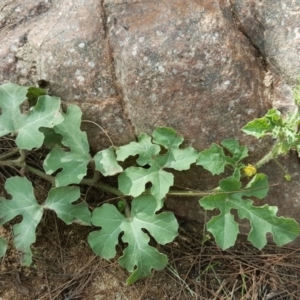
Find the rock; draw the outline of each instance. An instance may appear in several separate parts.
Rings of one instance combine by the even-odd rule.
[[[63,101],[76,103],[84,109],[84,118],[92,120],[106,129],[117,146],[135,139],[127,118],[123,113],[121,99],[118,95],[114,75],[113,62],[107,42],[105,23],[105,13],[99,1],[93,0],[88,3],[64,1],[57,3],[49,1],[40,1],[30,0],[25,3],[21,1],[6,2],[2,10],[2,15],[0,35],[0,39],[5,42],[1,44],[0,58],[0,82],[9,81],[25,85],[35,85],[46,86],[50,94],[61,97]],[[99,128],[90,125],[89,136],[94,135],[91,140],[91,144],[94,151],[102,149],[108,146],[107,137],[99,132]],[[88,128],[84,124],[82,128]]]
[[[300,73],[300,62],[299,58],[300,36],[299,17],[300,19],[300,1],[289,2],[285,1],[274,1],[270,0],[264,1],[242,0],[231,0],[231,5],[227,5],[226,9],[232,11],[237,25],[240,31],[245,34],[249,40],[265,59],[269,72],[272,76],[271,82],[273,86],[272,97],[273,106],[277,107],[284,111],[294,111],[291,89],[297,82],[297,79]]]
[[[159,5],[155,2],[143,2],[120,5],[113,1],[105,1],[108,20],[110,43],[113,50],[117,80],[122,89],[126,111],[137,134],[144,132],[150,132],[157,126],[166,125],[174,128],[186,137],[189,142],[199,149],[209,146],[213,142],[219,141],[226,137],[242,137],[240,129],[246,122],[265,112],[270,105],[266,86],[264,84],[265,68],[258,52],[249,41],[228,19],[224,18],[223,13],[217,1],[212,1],[199,5],[198,1],[176,1],[164,1]]]
[[[212,142],[219,142],[225,138],[235,137],[254,151],[251,157],[252,161],[258,160],[270,147],[270,141],[261,143],[243,134],[240,130],[248,121],[264,115],[269,107],[275,106],[284,112],[293,111],[292,88],[300,71],[299,51],[300,35],[299,26],[300,1],[218,0],[205,1],[189,0],[123,0],[59,1],[41,0],[13,1],[3,0],[0,9],[0,84],[9,81],[25,85],[45,86],[51,94],[61,97],[66,106],[74,102],[82,108],[85,119],[100,125],[105,131],[91,123],[83,123],[83,128],[88,131],[93,152],[111,145],[106,133],[117,146],[133,140],[141,132],[151,133],[156,126],[171,126],[186,138],[186,145],[192,145],[199,150],[209,147]],[[299,164],[295,157],[285,158],[284,163],[294,175],[294,185],[286,183],[272,187],[267,202],[278,205],[280,215],[285,215],[299,219],[298,188]],[[196,169],[180,174],[176,184],[203,190],[215,187],[218,178],[208,177],[206,172]],[[197,201],[174,199],[168,199],[167,205],[179,215],[193,219],[197,218],[199,211]],[[272,164],[264,167],[273,182],[282,182],[281,173],[277,172]]]

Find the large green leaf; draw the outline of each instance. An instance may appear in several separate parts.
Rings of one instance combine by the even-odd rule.
[[[153,183],[150,192],[157,200],[160,206],[161,205],[161,201],[165,196],[174,182],[174,176],[170,173],[165,171],[164,169],[170,168],[181,171],[189,169],[191,164],[195,162],[198,156],[197,151],[191,147],[180,149],[179,146],[183,143],[183,138],[179,136],[173,129],[165,127],[158,127],[153,133],[153,142],[147,134],[141,134],[138,139],[138,142],[133,142],[127,145],[118,148],[116,152],[117,160],[123,161],[128,157],[132,155],[138,155],[137,162],[140,166],[145,166],[144,168],[140,167],[130,167],[120,174],[118,178],[119,188],[122,193],[136,197],[142,194],[146,189],[146,183]],[[161,148],[158,144],[160,144],[164,149],[161,154]]]
[[[32,253],[30,247],[30,245],[36,241],[36,236],[35,234],[36,228],[41,219],[43,213],[43,209],[37,202],[35,198],[32,185],[26,178],[18,177],[13,177],[6,179],[5,188],[12,197],[11,201],[0,197],[0,225],[5,223],[20,215],[22,216],[22,222],[13,225],[14,239],[14,243],[16,248],[23,253],[22,258],[22,264],[26,265],[30,265],[32,261]]]
[[[156,209],[156,199],[149,195],[145,195],[134,199],[132,202],[131,217],[127,218],[120,213],[115,206],[109,204],[105,204],[101,207],[94,210],[92,214],[92,223],[96,226],[101,226],[102,230],[89,233],[88,241],[94,252],[106,259],[113,258],[116,254],[116,246],[119,242],[120,233],[124,232],[121,238],[123,242],[128,244],[124,251],[123,255],[119,259],[119,263],[130,272],[132,272],[131,276],[127,279],[127,283],[131,284],[140,279],[151,275],[151,269],[162,270],[167,264],[167,258],[164,254],[160,253],[153,247],[149,245],[150,238],[148,234],[143,231],[145,228],[158,243],[163,244],[170,242],[177,236],[178,224],[173,214],[169,212],[155,214]]]
[[[91,225],[90,223],[91,213],[88,208],[86,203],[82,202],[77,204],[71,204],[76,201],[80,198],[80,191],[79,187],[67,187],[62,187],[54,188],[49,191],[48,197],[45,202],[43,206],[45,209],[49,209],[55,211],[58,217],[64,221],[68,225],[74,222],[83,225]]]
[[[51,128],[57,124],[62,122],[63,118],[60,112],[60,102],[59,98],[51,97],[46,95],[40,96],[36,105],[29,110],[27,114],[22,114],[20,108],[22,104],[26,99],[26,95],[28,91],[28,88],[19,86],[11,83],[8,83],[0,86],[0,106],[1,110],[0,121],[0,136],[12,133],[17,135],[16,142],[17,146],[21,149],[31,150],[31,149],[40,147],[42,144],[45,136],[39,130],[40,127],[47,127]]]
[[[54,210],[60,219],[61,218],[65,223],[69,224],[73,222],[79,223],[82,225],[90,225],[91,214],[86,204],[85,203],[71,204],[80,198],[80,191],[78,187],[61,187],[51,189],[47,199],[43,205],[39,205],[36,200],[31,182],[27,178],[15,176],[7,179],[5,186],[6,191],[13,197],[10,201],[0,197],[0,226],[18,216],[22,216],[22,222],[13,225],[15,247],[22,252],[22,259],[21,263],[24,265],[30,265],[32,261],[32,253],[30,247],[36,240],[36,228],[40,221],[43,214],[43,210],[46,209]],[[0,236],[0,256],[4,255],[7,245],[7,243]]]
[[[220,209],[220,214],[211,218],[207,225],[207,230],[213,234],[217,243],[222,249],[226,249],[234,245],[239,231],[237,222],[235,221],[231,211],[233,209],[237,210],[238,214],[241,219],[245,218],[249,220],[251,228],[248,239],[253,245],[259,249],[263,248],[267,244],[266,233],[272,233],[274,242],[279,246],[292,241],[299,235],[299,225],[295,220],[276,216],[277,211],[277,207],[270,206],[266,205],[262,206],[253,206],[253,201],[244,197],[256,197],[260,199],[264,198],[267,194],[268,190],[268,183],[266,175],[262,174],[257,174],[247,186],[243,190],[235,191],[240,187],[235,179],[231,177],[220,182],[221,189],[216,194],[212,194],[199,200],[200,205],[207,210]]]
[[[82,114],[79,107],[72,105],[69,106],[66,114],[64,114],[64,121],[54,127],[55,132],[61,135],[62,139],[61,143],[69,149],[66,149],[59,145],[56,145],[48,155],[44,162],[44,168],[47,174],[51,174],[62,168],[56,176],[55,182],[57,186],[63,186],[74,183],[79,183],[87,173],[87,166],[91,158],[89,151],[89,146],[86,133],[80,130],[81,118]]]

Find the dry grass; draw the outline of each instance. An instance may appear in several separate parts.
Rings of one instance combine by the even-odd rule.
[[[300,299],[300,250],[287,247],[280,248],[274,245],[269,245],[260,251],[256,249],[250,244],[246,242],[239,242],[232,250],[222,251],[212,242],[208,241],[202,245],[198,241],[198,246],[194,247],[197,243],[197,237],[192,237],[189,235],[190,243],[180,243],[177,247],[171,246],[170,250],[172,254],[170,264],[174,270],[179,270],[177,283],[181,282],[181,288],[173,299],[249,299],[254,300],[261,299],[267,300],[271,299],[275,300],[284,299]]]
[[[116,299],[143,300],[172,299],[226,299],[285,300],[300,299],[299,292],[300,288],[300,250],[287,247],[279,248],[273,245],[269,245],[262,251],[255,250],[251,245],[245,242],[238,243],[234,249],[227,251],[222,251],[209,240],[202,244],[197,232],[201,227],[197,224],[187,224],[183,222],[180,236],[172,243],[159,249],[169,256],[169,266],[161,272],[155,272],[153,277],[142,280],[136,284],[128,287],[125,283],[128,273],[119,266],[116,260],[106,261],[94,255],[85,241],[89,230],[76,225],[67,226],[55,218],[54,214],[49,214],[45,219],[43,225],[38,228],[38,240],[33,247],[34,255],[34,266],[30,268],[20,267],[18,263],[18,255],[11,247],[6,257],[1,262],[0,278],[1,286],[0,296],[3,300],[16,299],[40,300],[44,299],[63,300]],[[10,230],[6,228],[6,235]]]

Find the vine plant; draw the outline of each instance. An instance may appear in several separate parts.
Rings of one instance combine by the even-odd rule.
[[[167,265],[167,257],[149,244],[150,236],[159,244],[163,245],[172,241],[178,234],[178,223],[173,213],[162,210],[166,197],[179,194],[171,190],[174,183],[174,176],[170,170],[184,171],[189,169],[194,164],[207,170],[213,175],[221,175],[226,169],[231,171],[230,175],[219,181],[219,186],[210,191],[182,191],[180,195],[194,196],[200,198],[199,203],[205,210],[219,209],[220,213],[210,219],[206,225],[207,230],[211,232],[220,248],[226,249],[234,245],[239,231],[238,223],[234,219],[232,211],[236,210],[241,219],[249,219],[251,228],[247,239],[260,250],[267,244],[266,233],[272,233],[274,241],[279,247],[293,240],[299,235],[299,225],[295,220],[276,216],[277,207],[267,205],[254,207],[251,197],[262,199],[268,195],[268,177],[262,173],[257,173],[257,169],[266,162],[293,149],[300,151],[300,134],[298,130],[300,119],[298,109],[292,116],[282,117],[279,111],[272,109],[262,118],[253,120],[243,128],[244,132],[260,138],[271,134],[275,140],[273,149],[260,161],[255,165],[247,165],[242,162],[248,155],[248,147],[239,145],[238,141],[234,139],[223,140],[220,145],[212,144],[210,148],[199,152],[191,147],[182,147],[183,138],[172,129],[167,127],[158,127],[151,136],[142,133],[136,141],[120,147],[112,146],[91,156],[87,136],[80,128],[81,114],[79,107],[70,104],[66,113],[62,112],[60,99],[46,95],[44,90],[32,87],[23,87],[10,83],[0,86],[0,137],[13,139],[17,147],[0,153],[0,167],[19,169],[20,175],[7,178],[5,188],[11,198],[0,198],[0,226],[21,215],[22,221],[13,225],[14,246],[21,252],[22,264],[28,266],[32,263],[31,245],[36,241],[36,228],[46,210],[51,210],[67,224],[76,222],[82,225],[96,227],[88,236],[88,242],[94,252],[105,259],[110,259],[116,256],[116,248],[120,238],[125,244],[123,253],[118,262],[131,273],[126,283],[131,284],[140,279],[151,275],[152,269],[161,270]],[[87,184],[121,197],[118,205],[103,204],[91,211],[85,202],[80,202],[80,185]],[[29,174],[30,172],[52,183],[47,198],[37,202]],[[47,155],[43,162],[43,171],[31,165],[28,155],[33,151],[41,148],[47,149]],[[103,183],[101,173],[104,177],[118,175],[118,189]],[[8,243],[4,238],[0,236],[0,257],[5,255]],[[122,164],[130,157],[136,157],[136,164],[123,169]],[[299,104],[299,94],[296,94],[296,103]],[[93,175],[86,171],[93,167]],[[28,109],[23,110],[25,102]]]

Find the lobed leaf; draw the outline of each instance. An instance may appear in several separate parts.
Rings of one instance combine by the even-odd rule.
[[[221,142],[221,144],[222,146],[231,153],[232,157],[235,162],[238,162],[247,157],[248,157],[248,150],[246,146],[240,146],[237,140],[235,139],[226,139]]]
[[[207,230],[211,232],[214,236],[218,245],[224,250],[234,245],[239,231],[237,222],[235,221],[231,211],[233,209],[237,210],[239,217],[249,219],[251,228],[248,236],[248,240],[259,249],[263,248],[267,244],[266,233],[272,233],[274,242],[279,246],[292,241],[299,235],[299,225],[295,220],[276,216],[277,211],[277,207],[267,206],[269,205],[259,206],[253,206],[253,201],[244,197],[254,196],[261,199],[266,196],[268,189],[267,175],[262,174],[257,174],[247,186],[244,190],[234,191],[238,186],[233,177],[222,181],[221,190],[216,194],[212,194],[199,200],[200,205],[207,210],[219,209],[220,214],[211,218],[207,225]],[[230,188],[230,182],[235,186]]]
[[[187,170],[189,169],[191,164],[195,163],[196,160],[199,154],[195,149],[191,147],[188,147],[184,149],[170,149],[169,152],[160,158],[158,156],[157,161],[163,168],[171,168],[180,171]],[[163,161],[163,165],[159,163]]]
[[[124,172],[120,174],[118,178],[120,191],[126,195],[130,195],[136,197],[140,195],[145,191],[146,187],[145,187],[148,182],[152,182],[152,186],[150,190],[151,194],[159,201],[159,200],[163,199],[168,192],[170,187],[174,184],[174,175],[163,170],[159,166],[155,165],[149,169],[145,169],[137,167],[131,167],[127,168]]]
[[[165,127],[159,127],[154,130],[154,131],[152,135],[153,137],[153,142],[162,146],[167,149],[175,148],[176,150],[183,143],[184,139],[183,137],[178,135],[178,134],[173,128]]]
[[[201,152],[200,153],[196,164],[201,166],[205,169],[212,173],[213,175],[217,175],[223,173],[226,165],[230,164],[230,162],[224,152],[223,148],[218,145],[214,143],[213,143],[210,148]]]
[[[257,118],[247,123],[242,129],[242,131],[249,135],[252,135],[258,138],[265,136],[268,132],[270,132],[275,129],[276,126],[281,125],[281,115],[279,111],[275,109],[270,109],[265,116],[261,118]]]
[[[78,223],[82,225],[91,225],[90,221],[91,217],[91,213],[88,208],[87,204],[83,202],[76,204],[71,204],[76,201],[80,198],[80,191],[79,187],[57,187],[59,188],[54,188],[50,190],[47,198],[43,206],[44,209],[49,209],[55,211],[58,217],[62,220],[68,225],[74,222]]]
[[[0,118],[0,137],[9,133],[17,134],[16,143],[18,148],[28,150],[41,147],[45,136],[39,130],[40,127],[47,127],[51,128],[62,122],[63,118],[60,112],[60,102],[59,98],[52,97],[45,95],[39,97],[36,105],[30,109],[27,114],[22,114],[20,110],[20,106],[26,99],[28,88],[19,86],[11,83],[8,83],[0,86],[0,107],[2,111]]]
[[[200,152],[196,165],[200,165],[214,175],[218,175],[224,172],[226,166],[230,166],[234,169],[233,176],[239,181],[241,174],[241,170],[244,166],[244,164],[240,162],[243,159],[248,156],[248,149],[244,146],[240,146],[237,140],[233,139],[226,139],[221,142],[221,144],[224,148],[224,149],[220,146],[214,143],[212,144],[210,148]],[[231,156],[225,155],[224,150],[225,148]]]
[[[36,236],[35,234],[36,228],[41,219],[43,213],[43,209],[37,202],[34,195],[32,184],[25,177],[12,177],[7,179],[5,186],[6,191],[12,196],[11,201],[1,197],[0,200],[0,225],[5,223],[20,215],[22,216],[22,221],[14,225],[13,224],[14,240],[15,247],[22,252],[22,264],[29,266],[32,261],[32,253],[30,247],[30,245],[36,241]]]
[[[122,161],[131,155],[138,155],[137,162],[139,166],[144,166],[144,168],[138,167],[129,167],[124,172],[119,175],[118,180],[119,188],[122,193],[126,195],[130,195],[136,197],[142,194],[146,189],[146,184],[151,183],[150,193],[158,200],[158,207],[162,204],[162,200],[165,196],[174,182],[174,176],[170,173],[166,172],[164,169],[170,168],[181,171],[189,169],[191,164],[195,162],[198,156],[198,152],[191,147],[180,149],[179,146],[183,143],[183,138],[176,133],[173,129],[165,127],[158,127],[153,133],[153,142],[147,134],[141,134],[138,139],[138,142],[133,142],[127,145],[121,147],[116,151],[117,159]],[[167,150],[160,154],[161,148],[158,144],[159,144]]]
[[[142,230],[146,229],[149,233],[158,243],[163,244],[170,242],[177,236],[178,224],[173,214],[169,212],[161,213],[157,215],[155,213],[157,209],[156,199],[150,195],[145,195],[134,199],[132,202],[131,217],[127,218],[120,213],[115,206],[109,204],[105,204],[101,207],[94,210],[92,214],[92,223],[96,226],[101,226],[102,230],[89,233],[88,241],[94,252],[106,259],[113,258],[116,254],[116,247],[120,235],[123,231],[122,241],[128,245],[119,259],[119,263],[130,272],[133,272],[127,280],[127,284],[131,284],[139,279],[150,276],[152,269],[161,270],[167,265],[167,258],[164,254],[160,253],[153,247],[149,245],[150,236]]]
[[[72,105],[69,106],[66,114],[64,114],[64,121],[54,127],[55,132],[62,136],[61,144],[69,149],[66,149],[59,145],[56,145],[47,156],[43,165],[47,174],[52,174],[60,169],[55,179],[55,183],[57,187],[80,182],[87,173],[87,166],[91,159],[89,152],[89,146],[86,133],[80,130],[81,118],[82,114],[79,107]]]
[[[44,208],[54,210],[57,214],[65,223],[69,224],[73,222],[77,222],[83,225],[90,225],[91,214],[85,203],[82,203],[73,205],[72,203],[78,200],[80,196],[80,192],[78,187],[61,187],[50,190],[48,197],[44,205],[39,205],[36,200],[31,182],[27,178],[15,176],[7,179],[5,185],[6,190],[13,198],[10,200],[0,197],[0,226],[18,216],[22,216],[22,221],[14,225],[13,224],[14,242],[16,249],[22,252],[22,257],[21,264],[28,266],[32,263],[32,259],[31,244],[36,241],[36,228],[42,217]],[[7,247],[6,241],[0,237],[0,257],[4,255]]]
[[[152,143],[151,141],[151,137],[150,137],[146,134],[141,134],[138,139],[138,142],[132,142],[127,145],[122,146],[120,147],[116,150],[117,160],[122,161],[123,161],[130,156],[140,155],[139,156],[138,160],[137,158],[137,163],[141,166],[143,166],[147,164],[151,164],[153,161],[153,157],[154,157],[159,154],[160,150],[161,150],[159,146]]]

